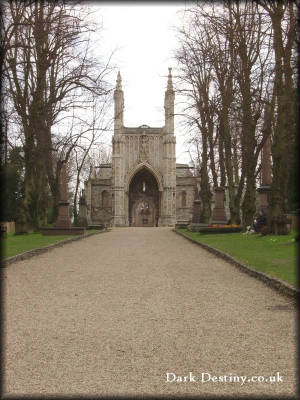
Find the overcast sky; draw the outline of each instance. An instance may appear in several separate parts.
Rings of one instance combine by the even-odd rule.
[[[112,61],[121,72],[125,102],[124,125],[129,126],[138,126],[145,124],[155,127],[164,126],[164,97],[167,81],[168,67],[173,67],[174,74],[176,74],[176,63],[173,57],[173,51],[177,45],[174,27],[180,25],[181,16],[177,11],[185,9],[185,2],[165,3],[109,3],[96,2],[88,4],[96,13],[95,18],[103,21],[103,29],[99,43],[99,49],[103,55],[109,55],[111,51],[117,49]],[[188,162],[189,158],[186,154],[183,145],[184,138],[179,130],[178,117],[175,121],[175,132],[177,139],[177,162]]]

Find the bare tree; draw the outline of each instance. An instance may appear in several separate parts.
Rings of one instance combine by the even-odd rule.
[[[255,190],[258,158],[267,136],[262,129],[262,118],[261,111],[267,99],[266,83],[268,79],[267,62],[270,52],[269,34],[270,26],[263,18],[258,6],[251,1],[239,2],[226,1],[221,5],[198,3],[188,11],[189,18],[185,28],[181,29],[179,38],[181,47],[181,57],[176,56],[181,66],[181,72],[187,83],[197,88],[197,99],[192,89],[190,91],[194,96],[187,96],[188,102],[192,101],[199,114],[199,120],[206,123],[208,128],[206,134],[202,136],[203,157],[215,158],[210,164],[214,186],[219,182],[228,186],[230,215],[232,223],[239,223],[242,198],[243,222],[244,226],[251,223],[255,209]],[[206,79],[206,86],[198,84],[199,79],[205,84],[204,75]],[[205,132],[205,126],[202,122],[200,130]],[[207,140],[211,144],[209,149],[206,144]]]
[[[189,122],[190,126],[194,127],[195,135],[190,142],[196,145],[201,190],[200,194],[202,202],[201,222],[209,222],[211,215],[211,201],[212,195],[210,187],[209,168],[212,175],[213,184],[216,188],[218,185],[214,154],[214,127],[215,107],[214,98],[212,95],[212,79],[211,66],[206,59],[207,51],[206,42],[201,38],[201,33],[193,23],[195,21],[190,21],[189,27],[183,27],[179,32],[180,47],[177,51],[175,57],[180,65],[180,87],[176,90],[190,100],[184,111]],[[199,157],[199,141],[198,137],[201,137],[201,157]]]
[[[62,160],[61,155],[66,160],[78,141],[79,134],[66,138],[62,129],[57,137],[53,132],[54,127],[73,114],[75,110],[79,113],[91,105],[89,97],[90,92],[99,96],[107,96],[110,90],[105,80],[110,65],[100,63],[88,56],[90,40],[89,35],[96,27],[87,21],[87,11],[67,2],[26,1],[14,0],[5,3],[6,22],[4,29],[8,43],[6,47],[4,75],[18,119],[19,124],[22,128],[24,137],[25,171],[25,196],[24,203],[28,221],[36,228],[46,223],[47,195],[49,188],[55,208],[59,197],[58,179]],[[57,154],[55,147],[62,142],[65,151]],[[29,211],[33,208],[38,211],[33,219]]]
[[[256,193],[256,169],[259,155],[265,141],[266,137],[259,138],[257,127],[258,121],[261,117],[264,104],[266,100],[263,93],[266,75],[265,66],[270,54],[270,46],[264,47],[269,29],[269,24],[264,23],[262,15],[257,5],[249,1],[242,3],[237,2],[233,6],[231,2],[228,3],[228,8],[230,20],[234,21],[232,28],[234,31],[232,35],[233,39],[231,46],[235,47],[237,64],[236,75],[240,95],[241,117],[241,125],[242,133],[241,137],[242,157],[242,173],[244,173],[246,184],[242,207],[243,213],[243,220],[244,226],[251,225],[256,207],[255,203]]]
[[[107,113],[107,110],[110,105],[110,102],[102,102],[101,107],[98,103],[96,98],[93,107],[92,114],[86,123],[89,127],[89,129],[85,131],[85,135],[81,135],[78,145],[74,147],[71,154],[74,164],[74,169],[73,176],[75,176],[73,195],[73,208],[74,224],[78,225],[78,205],[80,190],[83,186],[83,182],[88,178],[91,164],[96,164],[100,161],[99,153],[106,153],[105,148],[105,144],[103,141],[103,133],[110,131],[114,120],[105,118]]]
[[[274,233],[278,233],[279,229],[279,219],[282,214],[286,212],[286,207],[287,187],[290,169],[291,156],[294,152],[294,148],[296,141],[296,110],[293,104],[297,104],[295,63],[296,53],[296,15],[300,13],[296,2],[290,1],[277,1],[259,0],[257,2],[270,18],[272,26],[272,37],[275,60],[274,73],[275,71],[274,88],[275,111],[273,117],[273,135],[272,146],[273,168],[273,176],[271,192],[271,208],[270,223],[271,229]]]

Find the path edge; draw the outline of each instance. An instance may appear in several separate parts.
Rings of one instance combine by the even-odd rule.
[[[228,254],[222,251],[203,243],[199,242],[183,233],[175,229],[172,231],[181,236],[195,244],[225,260],[236,267],[243,272],[249,275],[262,281],[266,285],[274,289],[282,294],[286,296],[291,297],[296,300],[299,300],[299,290],[279,279],[271,277],[244,264],[238,261],[234,258]]]
[[[88,235],[77,236],[72,238],[65,239],[61,241],[51,244],[47,246],[35,249],[30,250],[5,259],[1,260],[1,268],[5,268],[9,265],[16,262],[28,259],[41,254],[45,253],[54,249],[55,248],[63,246],[69,243],[87,238],[96,235],[103,233],[104,233],[104,231],[100,231],[98,232],[94,232]]]

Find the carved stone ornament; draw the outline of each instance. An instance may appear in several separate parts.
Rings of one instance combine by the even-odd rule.
[[[140,136],[140,146],[139,157],[141,161],[145,161],[148,160],[148,150],[149,138],[146,136],[148,135],[142,134],[144,135]]]

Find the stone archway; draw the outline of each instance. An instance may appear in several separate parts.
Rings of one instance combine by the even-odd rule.
[[[142,168],[134,175],[129,184],[128,201],[129,226],[145,227],[156,226],[158,225],[159,209],[159,193],[157,181],[153,174],[146,168]]]

